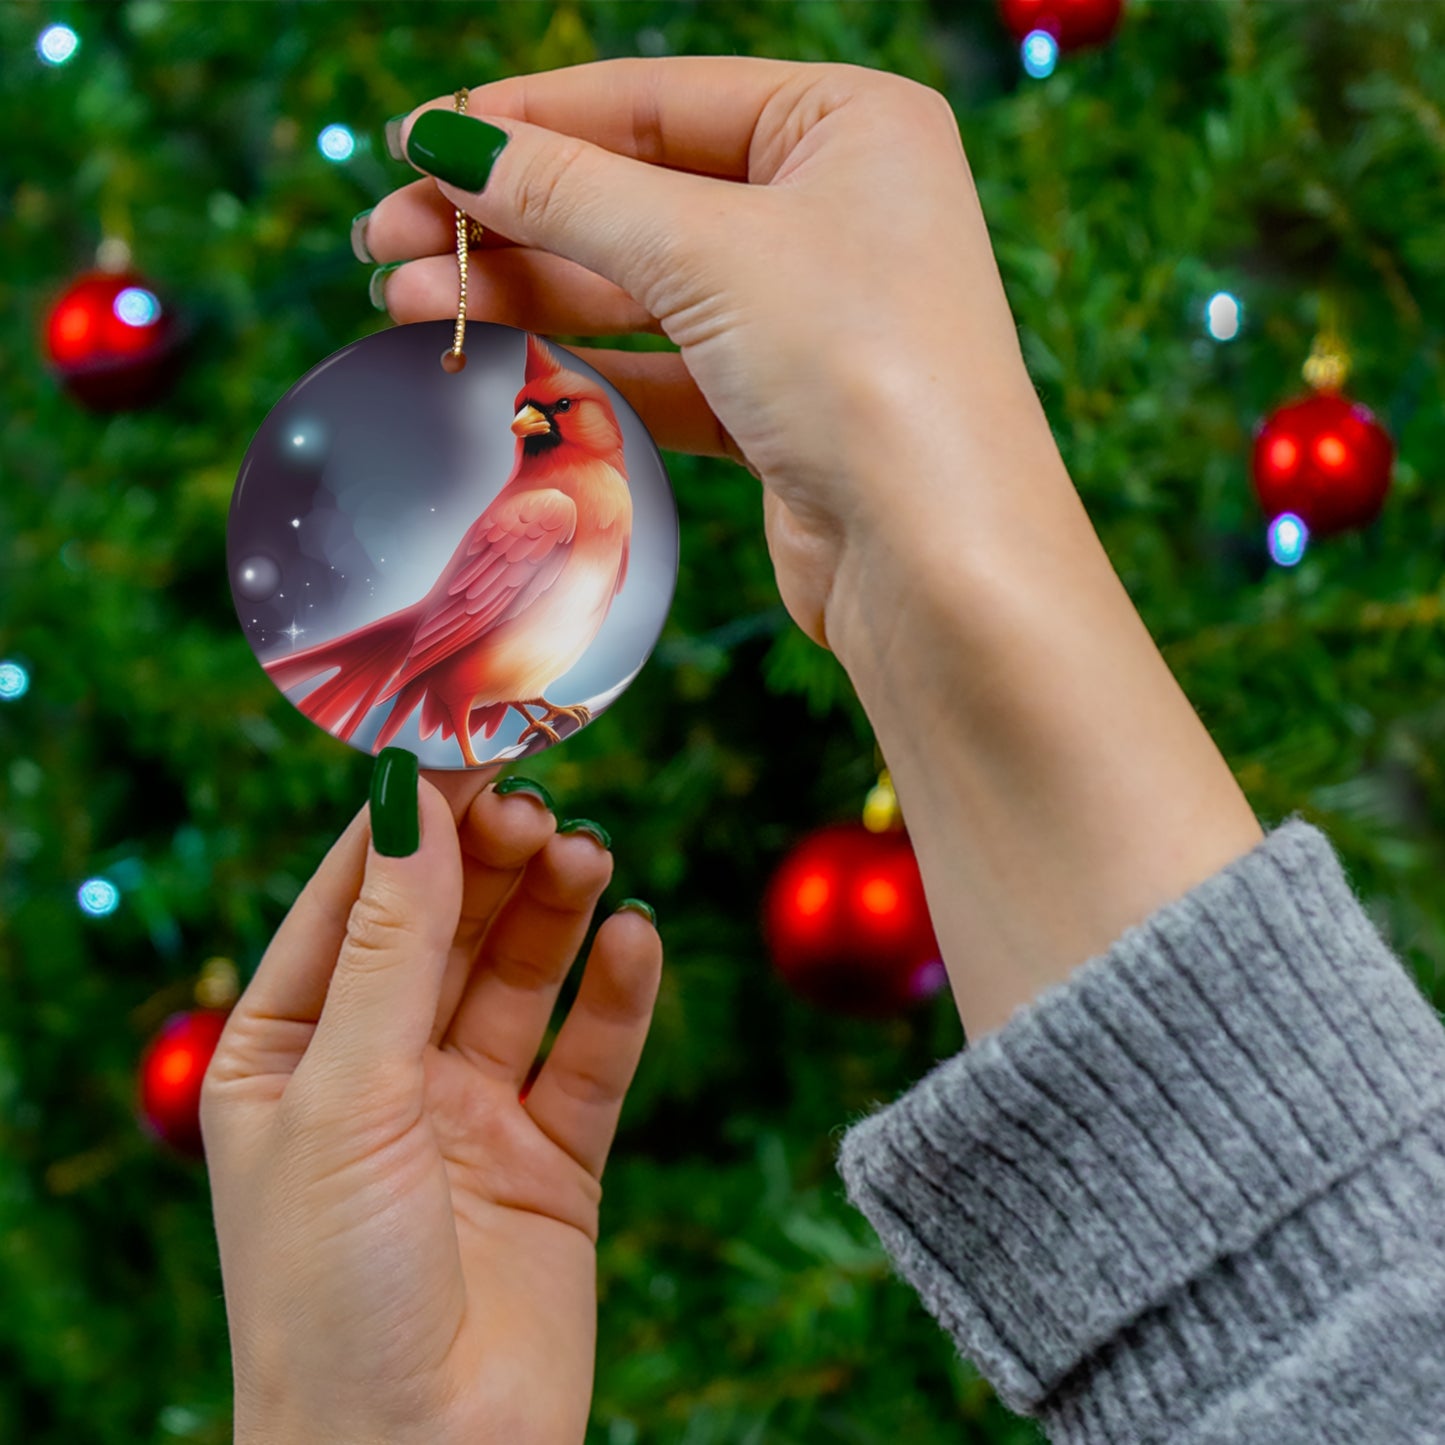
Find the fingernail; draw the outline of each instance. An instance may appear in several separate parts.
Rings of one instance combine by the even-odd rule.
[[[418,760],[416,755],[402,748],[388,747],[379,754],[373,772],[370,797],[370,814],[373,842],[378,853],[392,858],[412,855],[419,846]]]
[[[627,898],[620,903],[616,911],[634,911],[643,915],[655,926],[656,922],[655,910],[643,900],[632,898]]]
[[[385,123],[384,130],[385,143],[389,154],[394,160],[403,161],[405,157],[402,146],[401,133],[402,127],[410,111],[389,118]]]
[[[374,208],[367,208],[356,215],[351,222],[350,235],[350,243],[354,254],[360,262],[376,265],[376,259],[370,252],[366,239],[366,226]]]
[[[583,832],[591,835],[604,849],[611,850],[611,838],[606,829],[593,820],[580,818],[565,821],[556,830],[562,834]]]
[[[424,112],[414,124],[406,142],[407,158],[415,165],[440,179],[469,192],[479,192],[484,188],[495,161],[510,138],[504,131],[484,121],[449,110],[431,109]]]
[[[400,261],[383,265],[374,270],[371,276],[368,289],[371,302],[376,309],[383,311],[387,309],[385,298],[385,284],[388,273],[405,263]]]
[[[539,782],[520,776],[513,775],[494,785],[494,793],[504,796],[520,792],[537,798],[550,811],[555,812],[555,803],[547,789]]]

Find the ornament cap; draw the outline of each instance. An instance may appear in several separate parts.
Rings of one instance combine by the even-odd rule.
[[[239,983],[237,967],[233,960],[222,956],[214,956],[204,963],[194,990],[195,1001],[199,1007],[211,1009],[228,1009],[233,1006],[239,995]]]
[[[880,772],[877,782],[868,794],[863,807],[862,820],[869,832],[879,833],[903,828],[901,812],[888,768],[884,768]]]

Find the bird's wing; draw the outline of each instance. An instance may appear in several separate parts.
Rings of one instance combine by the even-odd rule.
[[[515,616],[553,584],[569,557],[577,523],[577,508],[572,499],[558,489],[541,488],[518,493],[487,508],[459,547],[452,564],[454,573],[445,590],[421,616],[405,663],[380,700],[384,701],[418,676],[478,639],[500,622]]]

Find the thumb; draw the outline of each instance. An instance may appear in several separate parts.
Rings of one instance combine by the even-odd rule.
[[[315,1070],[331,1087],[341,1082],[357,1090],[404,1079],[419,1066],[435,1022],[447,958],[457,930],[462,899],[462,865],[459,841],[450,805],[440,790],[418,776],[417,756],[401,748],[386,748],[377,758],[371,791],[370,830],[362,888],[352,908],[316,1029],[298,1072]]]
[[[512,117],[457,113],[443,104],[419,111],[402,126],[400,146],[405,159],[437,180],[441,192],[459,209],[512,240],[575,261],[623,288],[653,313],[660,285],[676,286],[680,269],[695,261],[706,238],[695,218],[716,215],[720,206],[736,207],[745,196],[746,187],[646,163]],[[683,304],[668,297],[667,310],[674,313]]]

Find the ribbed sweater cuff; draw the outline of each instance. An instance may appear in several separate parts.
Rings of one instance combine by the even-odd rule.
[[[1268,1358],[1268,1339],[1348,1285],[1363,1259],[1378,1259],[1407,1204],[1372,1176],[1382,1155],[1411,1159],[1404,1192],[1427,1193],[1445,1181],[1439,1126],[1421,1128],[1445,1103],[1445,1030],[1359,904],[1326,835],[1294,816],[1241,858],[1157,912],[980,1043],[945,1061],[900,1099],[857,1124],[843,1138],[839,1164],[850,1198],[875,1227],[900,1272],[1013,1409],[1056,1416],[1067,1439],[1153,1439],[1180,1395],[1207,1395],[1225,1374],[1219,1362]]]

